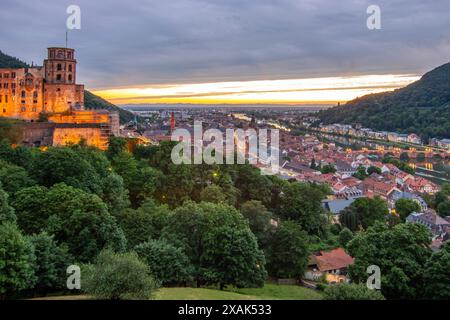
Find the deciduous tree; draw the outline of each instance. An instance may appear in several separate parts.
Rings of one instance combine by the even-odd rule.
[[[82,290],[98,299],[119,300],[142,299],[150,299],[152,295],[158,286],[158,282],[154,278],[148,265],[139,258],[136,253],[115,253],[109,250],[104,250],[98,256],[94,264],[85,266],[82,270],[83,278]]]
[[[355,258],[355,263],[349,267],[349,272],[351,277],[354,282],[364,282],[368,279],[366,271],[368,266],[375,265],[379,267],[381,272],[381,290],[384,296],[388,299],[412,299],[419,298],[423,295],[424,283],[424,271],[425,265],[431,255],[431,250],[429,246],[431,242],[431,235],[429,231],[425,226],[418,224],[404,223],[398,224],[391,228],[383,222],[378,222],[364,232],[359,233],[347,246],[350,255]]]
[[[309,255],[307,235],[302,229],[300,225],[293,221],[284,221],[277,228],[270,244],[268,259],[268,263],[269,275],[281,278],[301,278],[306,270]]]
[[[22,235],[16,224],[9,222],[2,222],[0,225],[0,297],[6,298],[18,293],[19,291],[33,287],[35,282],[34,269],[34,264],[36,260],[32,244]]]

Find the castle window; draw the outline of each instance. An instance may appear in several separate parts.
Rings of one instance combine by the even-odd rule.
[[[15,96],[16,94],[16,92],[14,88],[12,91],[12,95]]]
[[[35,106],[32,107],[32,112],[36,112],[36,110],[37,110]]]
[[[57,81],[61,81],[61,74],[58,74],[56,78]]]
[[[16,78],[16,74],[17,73],[13,72],[12,71],[11,78]]]
[[[26,107],[22,106],[21,108],[21,112],[26,112]]]
[[[72,75],[68,75],[68,81],[72,81]]]
[[[21,96],[22,98],[26,98],[26,92],[23,90],[22,89]]]
[[[0,104],[2,101],[2,95],[0,95]]]
[[[71,72],[72,72],[72,65],[69,65],[68,67],[68,71]]]
[[[62,65],[61,64],[57,64],[57,71],[61,71],[62,69]]]
[[[38,98],[38,93],[39,92],[35,91],[33,93],[33,98],[36,99]]]
[[[6,109],[3,109],[3,113],[6,113]]]
[[[8,103],[8,95],[5,95],[5,103]]]
[[[12,83],[11,86],[12,89],[15,89],[16,87],[16,83]]]

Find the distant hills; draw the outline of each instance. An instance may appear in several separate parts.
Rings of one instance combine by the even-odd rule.
[[[87,90],[85,90],[85,105],[86,109],[105,109],[113,111],[118,111],[119,113],[121,123],[125,123],[130,121],[134,119],[134,115],[130,112],[122,109],[100,97],[93,94]],[[20,68],[31,67],[28,64],[14,57],[8,55],[0,51],[0,68]]]
[[[393,131],[403,133],[416,133],[426,140],[432,137],[443,138],[450,138],[450,63],[447,63],[423,75],[421,79],[403,88],[393,91],[367,95],[348,102],[344,105],[321,111],[317,114],[324,124],[338,123],[347,124],[359,124],[376,130]]]

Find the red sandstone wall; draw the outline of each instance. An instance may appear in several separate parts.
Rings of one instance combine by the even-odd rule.
[[[100,149],[105,150],[107,149],[108,141],[107,137],[102,136],[100,128],[55,128],[53,135],[53,146],[62,146],[66,145],[79,143],[81,139],[84,139],[88,145],[94,146]]]
[[[49,116],[49,121],[57,123],[76,123],[80,124],[85,123],[110,123],[110,118],[108,112],[101,112],[93,110],[84,110],[78,111],[74,110],[73,112],[67,113],[54,114]]]

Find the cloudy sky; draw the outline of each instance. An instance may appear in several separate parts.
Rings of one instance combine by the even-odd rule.
[[[45,0],[41,1],[19,0],[0,0],[0,50],[30,62],[41,64],[46,54],[45,47],[65,45],[66,8],[73,3],[81,8],[81,30],[69,31],[69,46],[77,49],[78,69],[78,82],[116,103],[181,102],[257,102],[294,103],[316,101],[344,101],[366,93],[392,89],[413,81],[425,72],[450,60],[450,0],[444,0],[210,0],[108,0]],[[366,25],[367,7],[373,3],[381,8],[381,30],[369,30]]]

